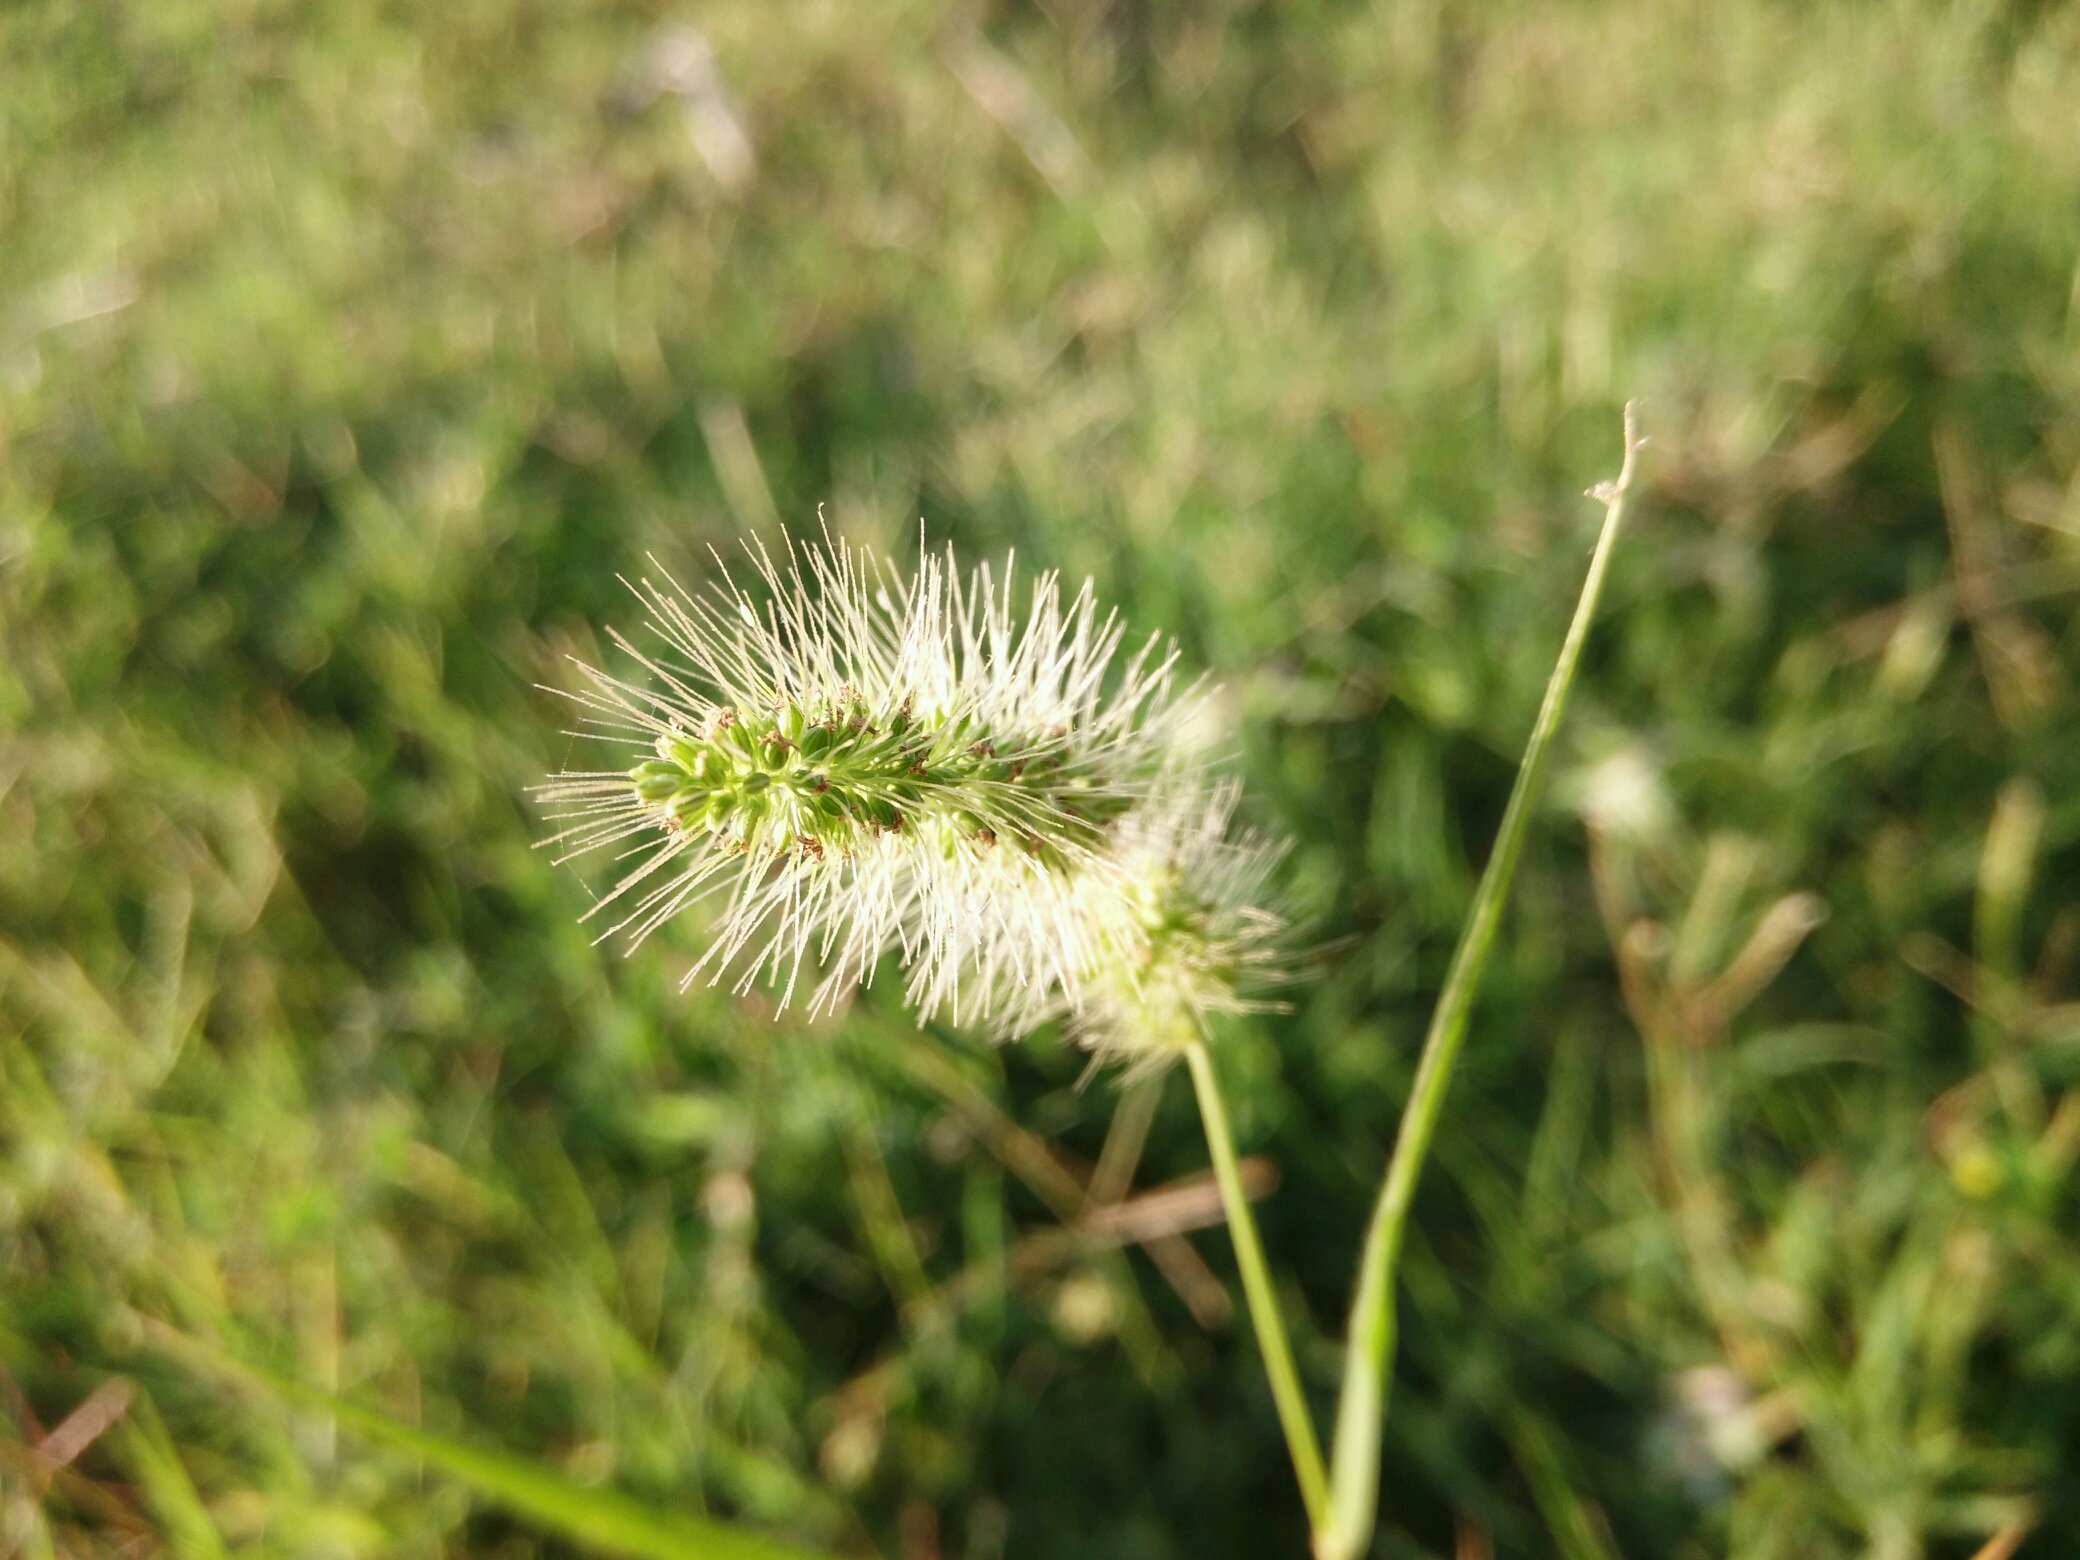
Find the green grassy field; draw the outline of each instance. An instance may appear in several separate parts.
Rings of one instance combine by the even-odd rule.
[[[553,1556],[579,1549],[209,1358],[237,1359],[645,1503],[852,1555],[1106,1559],[1303,1554],[1304,1522],[1204,1188],[1159,1204],[1149,1246],[1071,1235],[1103,1145],[1147,1107],[1048,1035],[1006,1051],[910,1022],[886,986],[825,1022],[675,985],[700,940],[689,921],[629,959],[589,943],[584,879],[547,861],[525,787],[568,756],[554,687],[632,612],[616,574],[814,519],[905,554],[918,534],[1082,576],[1223,681],[1252,820],[1298,837],[1291,876],[1323,949],[1292,1010],[1221,1035],[1241,1143],[1277,1177],[1259,1212],[1321,1415],[1332,1398],[1354,1258],[1420,1037],[1585,564],[1627,396],[1642,398],[1652,458],[1415,1217],[1378,1555],[2058,1558],[2080,1552],[2080,271],[2080,15],[2022,4],[873,4],[31,0],[0,9],[0,1555]],[[1201,1176],[1206,1150],[1179,1077],[1154,1102],[1135,1190]]]

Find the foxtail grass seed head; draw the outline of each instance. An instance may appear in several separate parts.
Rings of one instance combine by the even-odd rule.
[[[899,949],[919,1008],[960,1014],[964,961],[986,947],[988,985],[1056,989],[1079,972],[1083,939],[1008,921],[1048,896],[1036,886],[1114,875],[1108,835],[1160,781],[1187,768],[1196,689],[1177,688],[1174,650],[1157,636],[1130,646],[1116,613],[1100,613],[1089,585],[1066,597],[1055,574],[1037,576],[1018,611],[1011,565],[962,575],[951,553],[924,557],[913,575],[827,535],[821,544],[787,539],[778,558],[761,542],[744,543],[756,594],[739,585],[718,557],[716,581],[695,594],[669,578],[633,584],[652,644],[609,635],[632,666],[626,673],[585,666],[579,731],[623,755],[604,768],[562,771],[536,790],[562,826],[547,842],[563,858],[610,850],[625,868],[588,914],[635,943],[701,900],[719,903],[708,947],[686,978],[734,976],[740,991],[764,977],[792,997],[808,964],[821,967],[812,1008],[867,979],[884,951]]]
[[[1233,826],[1240,787],[1223,782],[1173,784],[1123,817],[1112,831],[1109,871],[1036,880],[1021,886],[1022,899],[972,935],[961,961],[982,975],[982,1014],[1000,1038],[1019,1036],[1050,1020],[1062,1020],[1076,1039],[1099,1056],[1139,1066],[1161,1066],[1193,1039],[1203,1038],[1213,1015],[1272,1010],[1270,995],[1292,977],[1292,930],[1275,882],[1290,842]],[[1007,976],[1014,964],[989,943],[1050,931],[1063,938],[1066,979],[1041,989]]]

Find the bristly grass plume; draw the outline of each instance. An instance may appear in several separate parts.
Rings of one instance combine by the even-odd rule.
[[[686,978],[770,980],[789,1001],[809,966],[818,968],[812,1009],[867,979],[885,951],[900,951],[914,1007],[998,1023],[1060,1008],[1077,1011],[1117,920],[1076,913],[1082,903],[1137,893],[1111,847],[1115,827],[1158,789],[1189,775],[1197,689],[1176,686],[1176,651],[1157,634],[1130,647],[1117,613],[1101,613],[1088,583],[1070,597],[1052,572],[1034,578],[1023,615],[1017,611],[1012,564],[963,575],[951,553],[923,556],[914,575],[827,534],[821,544],[788,538],[778,558],[760,541],[744,543],[759,594],[741,588],[718,556],[716,582],[695,594],[666,576],[634,584],[654,646],[609,634],[634,668],[625,675],[586,665],[579,736],[601,740],[633,762],[559,773],[537,790],[563,827],[546,842],[566,857],[613,850],[625,869],[590,911],[635,943],[703,899],[720,903],[707,948]]]
[[[1080,1043],[1100,1056],[1159,1066],[1205,1035],[1214,1015],[1267,1011],[1275,1005],[1266,996],[1289,979],[1292,950],[1288,920],[1275,879],[1290,842],[1233,825],[1241,787],[1231,779],[1209,783],[1196,774],[1187,782],[1167,787],[1122,817],[1111,831],[1107,870],[1040,877],[1019,885],[1019,892],[1039,902],[1020,907],[1018,922],[1067,928],[1069,979],[1048,990],[998,977],[986,984],[981,1008],[993,1030],[1006,1037],[1024,1034],[1050,1020],[1061,1020]],[[985,973],[995,973],[1006,961],[976,960]]]

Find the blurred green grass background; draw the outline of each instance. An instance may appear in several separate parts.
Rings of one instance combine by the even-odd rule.
[[[562,661],[632,614],[615,576],[787,521],[907,550],[918,533],[1082,575],[1225,682],[1257,822],[1289,830],[1326,954],[1293,1011],[1221,1037],[1243,1145],[1277,1175],[1261,1214],[1324,1413],[1358,1240],[1434,992],[1580,576],[1626,396],[1643,398],[1653,457],[1412,1234],[1379,1555],[1963,1558],[2080,1554],[2080,907],[2080,350],[2080,16],[2027,3],[1619,4],[652,3],[32,0],[0,15],[0,1555],[548,1556],[575,1552],[400,1458],[154,1348],[166,1328],[419,1424],[674,1508],[857,1554],[1092,1559],[1300,1554],[1304,1530],[1219,1231],[1185,1233],[1204,1188],[1139,1208],[1152,1245],[1108,1246],[1081,1206],[1114,1117],[1143,1110],[1049,1037],[1005,1052],[911,1027],[887,989],[830,1023],[674,987],[697,926],[623,961],[576,926],[586,889],[539,854],[524,786],[563,760]],[[1139,1190],[1200,1173],[1199,1129],[1174,1079],[1149,1120]]]

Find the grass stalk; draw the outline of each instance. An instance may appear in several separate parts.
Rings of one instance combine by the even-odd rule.
[[[1243,1184],[1224,1105],[1210,1056],[1196,1038],[1184,1047],[1245,1295],[1274,1401],[1312,1529],[1319,1532],[1329,1510],[1329,1489],[1323,1456],[1272,1287],[1259,1234]]]
[[[1376,1523],[1382,1438],[1396,1334],[1393,1281],[1413,1197],[1467,1029],[1470,1014],[1542,784],[1616,541],[1631,499],[1640,444],[1634,406],[1625,409],[1623,463],[1617,478],[1592,490],[1606,511],[1577,606],[1551,676],[1502,819],[1495,847],[1483,872],[1425,1039],[1412,1089],[1367,1234],[1351,1311],[1346,1362],[1332,1442],[1332,1475],[1326,1520],[1316,1518],[1315,1547],[1318,1560],[1353,1560],[1365,1550]]]

